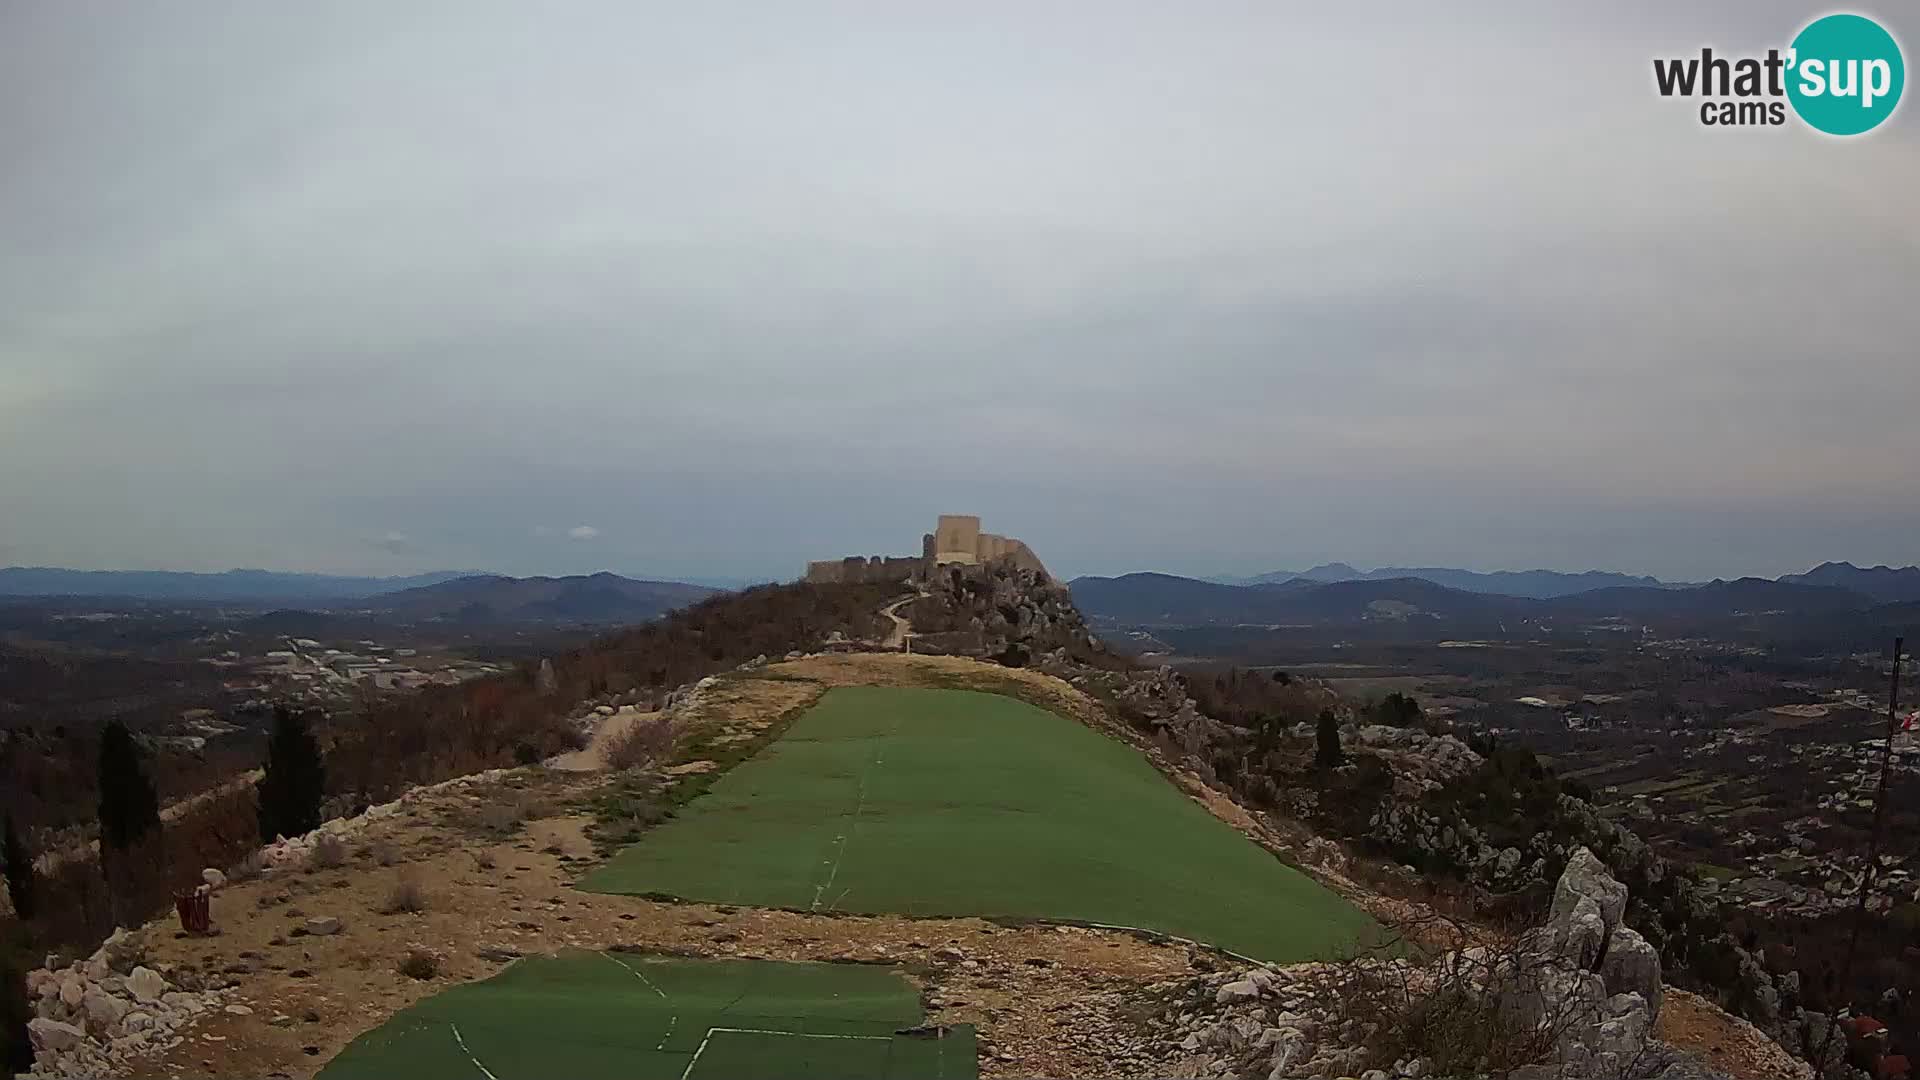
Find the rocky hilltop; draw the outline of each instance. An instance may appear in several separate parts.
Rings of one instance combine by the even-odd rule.
[[[1544,925],[1514,940],[1490,936],[1422,963],[1402,958],[1360,958],[1340,964],[1239,968],[1189,979],[1176,987],[1154,1024],[1185,1053],[1179,1075],[1257,1080],[1352,1075],[1365,1080],[1407,1080],[1497,1072],[1514,1080],[1563,1080],[1574,1077],[1712,1080],[1726,1076],[1654,1034],[1665,995],[1659,960],[1650,945],[1622,922],[1628,892],[1590,851],[1580,849],[1557,882],[1552,916]],[[1365,1068],[1386,1046],[1393,1053],[1412,1044],[1438,1045],[1439,1054],[1400,1053],[1388,1068]],[[1445,1030],[1436,1041],[1421,1027]]]
[[[518,956],[569,947],[908,965],[936,1022],[974,1024],[981,1035],[981,1075],[1147,1075],[1412,1078],[1503,1074],[1530,1080],[1772,1080],[1808,1074],[1757,1031],[1670,982],[1707,990],[1772,1032],[1805,1033],[1819,1023],[1737,943],[1723,943],[1710,906],[1641,843],[1510,749],[1470,745],[1449,732],[1373,722],[1315,681],[1258,673],[1185,673],[1134,664],[1092,635],[1064,588],[1034,569],[992,560],[919,578],[874,610],[906,614],[912,633],[889,633],[876,613],[868,638],[834,629],[809,643],[674,685],[621,681],[612,665],[582,679],[577,656],[529,667],[527,685],[588,740],[585,750],[420,787],[207,875],[221,937],[184,937],[164,921],[120,934],[77,964],[53,955],[31,978],[38,1076],[224,1072],[308,1074],[352,1037],[447,984],[486,977]],[[1202,945],[1087,927],[996,927],[976,919],[928,920],[749,910],[573,892],[570,882],[779,731],[779,720],[842,685],[962,686],[1022,697],[1130,743],[1209,812],[1363,907],[1396,933],[1377,949],[1314,964],[1262,967]],[[1700,977],[1701,956],[1733,960],[1732,988]],[[1835,1059],[1825,1076],[1860,1076]],[[627,733],[658,739],[633,752]]]

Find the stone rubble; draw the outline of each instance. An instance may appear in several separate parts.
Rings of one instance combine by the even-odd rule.
[[[179,972],[177,983],[169,981],[170,970],[146,967],[144,943],[138,932],[118,930],[89,958],[69,965],[50,955],[46,966],[28,973],[26,983],[35,1014],[27,1025],[36,1053],[33,1071],[22,1075],[31,1079],[95,1077],[124,1070],[134,1059],[181,1044],[186,1029],[200,1016],[223,1005],[225,987],[203,987],[193,972]]]

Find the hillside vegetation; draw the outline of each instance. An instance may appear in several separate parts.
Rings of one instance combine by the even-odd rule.
[[[871,636],[879,632],[878,609],[895,591],[885,586],[784,585],[714,596],[651,624],[611,633],[581,647],[494,677],[375,700],[356,712],[320,718],[319,730],[327,755],[329,805],[335,814],[395,798],[405,788],[498,767],[529,763],[578,747],[582,733],[572,717],[580,700],[619,695],[635,701],[663,696],[673,688],[760,656],[815,648],[830,635]],[[201,800],[167,822],[124,860],[113,891],[92,859],[67,859],[45,877],[43,915],[31,928],[37,946],[86,945],[103,939],[116,920],[165,910],[175,890],[193,886],[204,867],[233,865],[259,841],[254,792],[243,785]],[[91,777],[83,773],[62,797],[92,801]]]

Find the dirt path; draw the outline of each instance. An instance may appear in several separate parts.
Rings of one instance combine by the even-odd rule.
[[[557,756],[546,763],[549,768],[569,772],[597,772],[609,769],[608,752],[613,744],[643,718],[657,716],[656,712],[640,710],[633,706],[624,706],[611,715],[603,717],[596,727],[589,743],[585,748]]]
[[[917,595],[904,597],[891,603],[881,610],[881,614],[892,622],[892,626],[882,643],[883,647],[892,650],[904,650],[911,630],[911,623],[906,617],[899,614],[899,608],[921,597]]]

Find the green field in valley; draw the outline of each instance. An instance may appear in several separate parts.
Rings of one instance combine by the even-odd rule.
[[[1328,956],[1378,931],[1367,915],[1263,850],[1180,792],[1134,749],[1062,717],[1009,697],[959,690],[854,687],[834,689],[769,747],[716,780],[711,789],[590,875],[582,886],[592,892],[665,895],[697,901],[837,912],[1051,919],[1145,928],[1202,941],[1263,960],[1287,962]]]
[[[414,1080],[714,1080],[856,1076],[903,1080],[967,1080],[977,1075],[975,1037],[969,1027],[950,1028],[943,1036],[899,1033],[923,1023],[915,986],[885,968],[746,960],[672,959],[629,953],[568,952],[557,957],[524,958],[489,980],[454,987],[409,1008],[357,1039],[322,1069],[320,1080],[369,1080],[398,1077]]]

